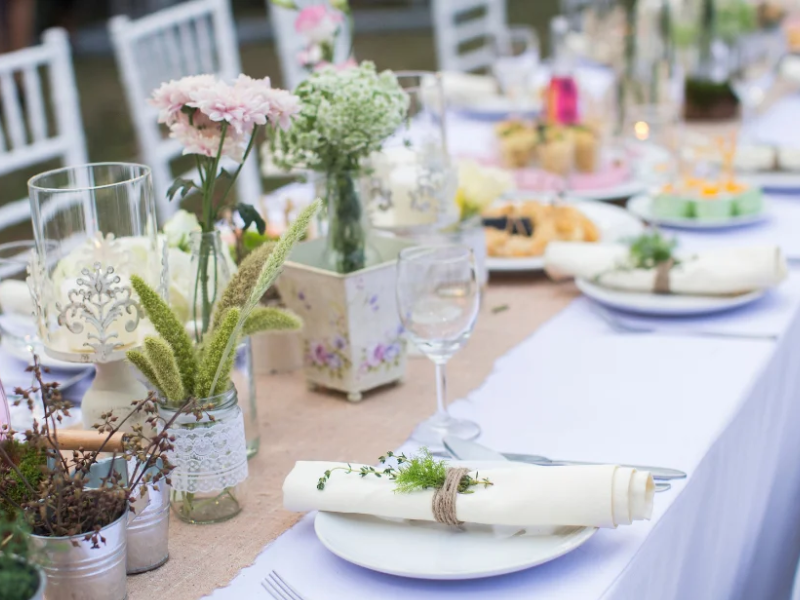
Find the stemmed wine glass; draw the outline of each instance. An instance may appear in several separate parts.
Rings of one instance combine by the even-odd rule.
[[[446,387],[445,366],[448,360],[465,345],[471,334],[478,314],[480,299],[474,256],[468,247],[454,245],[418,246],[404,249],[399,255],[396,291],[401,321],[415,344],[436,365],[437,391],[437,412],[417,427],[411,438],[431,448],[441,448],[444,436],[450,435],[464,439],[473,439],[479,435],[480,429],[476,423],[451,417],[446,409]]]
[[[500,86],[503,93],[509,100],[511,107],[512,118],[521,118],[524,111],[530,110],[533,102],[534,89],[534,78],[540,62],[540,46],[538,37],[534,29],[526,26],[513,26],[505,28],[494,37],[493,42],[495,56],[492,71]]]

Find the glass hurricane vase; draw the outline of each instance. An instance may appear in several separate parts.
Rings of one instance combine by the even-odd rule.
[[[217,523],[232,518],[241,512],[245,485],[248,474],[246,441],[242,412],[239,407],[236,388],[232,386],[227,391],[216,396],[199,400],[199,404],[203,407],[201,419],[197,419],[195,415],[183,413],[175,416],[176,409],[161,404],[159,412],[164,424],[174,419],[170,431],[175,440],[168,457],[175,467],[171,474],[171,505],[176,516],[185,522],[197,524]]]

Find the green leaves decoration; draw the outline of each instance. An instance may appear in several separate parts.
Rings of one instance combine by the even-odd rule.
[[[158,382],[160,389],[170,403],[178,404],[186,398],[186,391],[183,385],[179,368],[172,347],[162,338],[147,336],[144,342],[145,355]]]
[[[198,367],[191,339],[184,327],[164,300],[138,276],[133,275],[131,279],[133,287],[139,296],[141,303],[156,330],[172,348],[179,368],[184,388],[187,392],[193,390],[195,373]]]
[[[235,209],[239,214],[243,221],[243,230],[247,230],[251,224],[255,223],[258,233],[262,235],[266,232],[266,223],[258,211],[251,205],[243,203],[237,203]]]
[[[238,270],[234,275],[216,305],[212,323],[212,331],[218,326],[228,309],[235,307],[242,308],[249,298],[260,273],[267,259],[273,250],[274,244],[264,244],[256,249],[243,260]]]
[[[197,187],[195,183],[191,180],[178,177],[173,182],[167,190],[167,197],[171,202],[177,194],[179,199],[184,198],[192,189]]]
[[[195,395],[199,398],[207,398],[224,392],[227,388],[230,373],[232,369],[235,352],[226,353],[227,345],[232,342],[234,347],[238,344],[239,337],[235,333],[240,316],[240,310],[236,307],[232,307],[226,313],[219,327],[213,331],[210,341],[204,345],[203,358],[196,378]]]
[[[289,311],[275,307],[256,307],[246,319],[242,329],[242,337],[268,331],[289,331],[302,329],[303,321],[296,315]]]

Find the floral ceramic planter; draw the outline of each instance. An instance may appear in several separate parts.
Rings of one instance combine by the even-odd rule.
[[[344,392],[351,401],[359,401],[363,392],[401,379],[405,372],[406,344],[396,305],[395,292],[396,260],[400,250],[413,244],[407,240],[377,236],[369,241],[385,262],[347,274],[340,274],[325,269],[325,240],[316,240],[299,244],[292,253],[278,282],[281,297],[288,307],[303,318],[305,325],[303,332],[303,359],[306,376],[310,384]]]

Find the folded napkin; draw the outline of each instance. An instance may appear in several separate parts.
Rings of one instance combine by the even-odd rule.
[[[753,247],[709,250],[679,257],[679,263],[669,271],[669,291],[676,294],[699,295],[734,295],[774,287],[787,277],[788,270],[785,258],[777,246]],[[656,289],[657,269],[635,269],[626,267],[629,251],[627,245],[565,242],[551,242],[545,250],[545,269],[550,277],[557,280],[571,277],[587,279],[605,287],[634,292],[650,292]]]
[[[532,526],[579,526],[612,527],[651,517],[654,485],[650,473],[611,465],[592,466],[543,467],[509,463],[509,467],[480,470],[479,478],[488,478],[493,485],[486,487],[480,485],[470,488],[474,493],[456,495],[456,515],[461,521],[485,525]],[[283,484],[284,508],[299,512],[314,510],[372,515],[382,517],[430,521],[434,520],[432,508],[433,490],[422,490],[409,493],[395,493],[394,482],[385,478],[333,471],[323,490],[317,490],[317,482],[324,471],[339,467],[347,467],[345,463],[299,461]],[[362,465],[351,465],[357,471]]]

